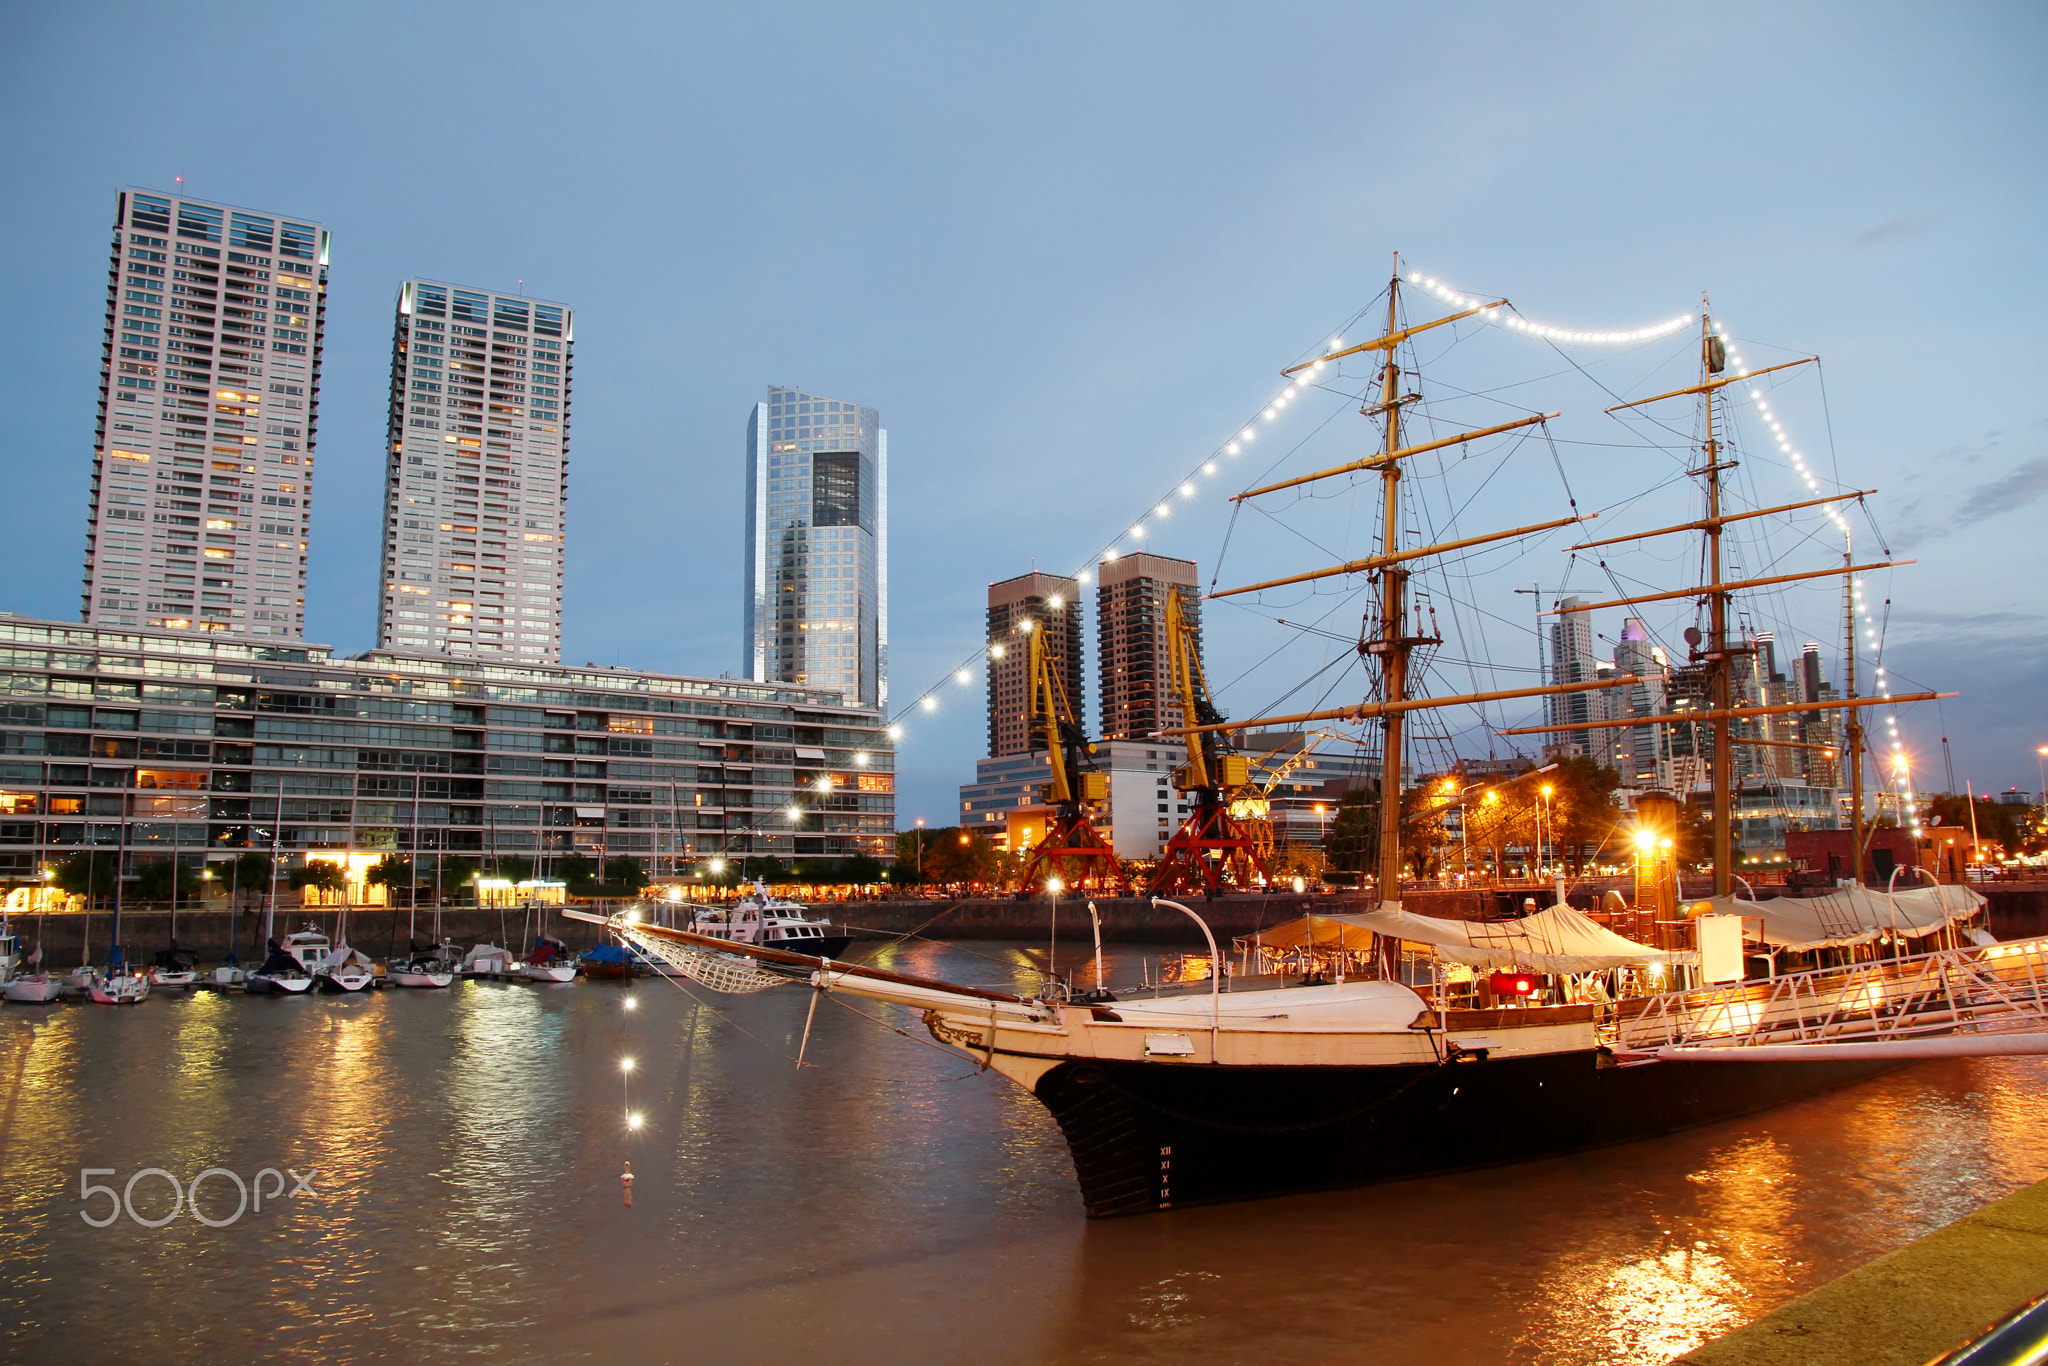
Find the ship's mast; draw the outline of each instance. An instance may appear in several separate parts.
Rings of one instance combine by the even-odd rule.
[[[1714,896],[1731,896],[1734,888],[1732,822],[1733,792],[1731,721],[1726,714],[1732,706],[1732,674],[1727,635],[1729,593],[1724,588],[1719,447],[1715,424],[1715,387],[1704,391],[1707,514],[1709,628],[1707,661],[1709,673],[1711,708],[1717,715],[1712,724],[1713,748],[1712,771]],[[1701,360],[1703,386],[1725,367],[1725,352],[1714,335],[1706,298],[1703,293]]]
[[[1850,879],[1858,884],[1862,881],[1863,855],[1862,749],[1864,735],[1857,708],[1852,707],[1847,710],[1845,742],[1849,760],[1851,855]],[[1856,674],[1855,589],[1852,539],[1845,532],[1844,577],[1845,612],[1845,697],[1856,699]]]
[[[1403,782],[1404,712],[1391,709],[1383,714],[1382,772],[1380,790],[1377,892],[1380,903],[1399,902],[1401,866],[1401,798]],[[1383,701],[1392,705],[1404,701],[1410,642],[1404,637],[1404,595],[1408,570],[1400,563],[1388,563],[1381,572],[1381,615],[1379,639],[1369,647],[1381,660]],[[1391,457],[1401,448],[1400,431],[1401,408],[1400,373],[1394,345],[1385,347],[1380,408],[1384,416],[1382,555],[1392,557],[1398,553],[1401,462]],[[1398,312],[1399,268],[1397,254],[1389,291],[1386,334],[1391,339],[1399,329]]]

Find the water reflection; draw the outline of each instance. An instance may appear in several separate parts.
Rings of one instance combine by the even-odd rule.
[[[1752,1119],[1568,1159],[1346,1192],[1092,1224],[1082,1218],[1064,1142],[1035,1101],[970,1061],[923,1045],[915,1012],[820,1002],[802,1070],[793,1065],[811,999],[800,989],[701,1000],[669,981],[551,988],[493,984],[352,999],[156,998],[135,1009],[0,1010],[0,1193],[0,1314],[20,1355],[133,1354],[136,1316],[170,1316],[179,1330],[152,1338],[151,1354],[169,1362],[253,1356],[553,1359],[602,1352],[633,1359],[1060,1362],[1399,1360],[1576,1363],[1659,1361],[2048,1171],[2035,1138],[2048,1111],[2048,1061],[1930,1063]],[[231,1227],[87,1228],[77,1216],[80,1166],[190,1174],[206,1166],[316,1170],[319,1199],[275,1202]],[[1036,980],[1042,944],[903,945],[877,956],[893,968],[1003,986]],[[1121,944],[1104,949],[1122,980],[1169,955]],[[620,1058],[635,1057],[629,1103],[647,1122],[629,1131]],[[618,1173],[632,1161],[636,1207],[623,1209]]]

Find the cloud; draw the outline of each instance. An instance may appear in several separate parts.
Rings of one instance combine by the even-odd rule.
[[[1868,229],[1857,237],[1856,245],[1860,247],[1870,247],[1890,241],[1903,240],[1923,235],[1933,227],[1934,219],[1919,215],[1905,215],[1892,219]]]
[[[2038,457],[2025,462],[2003,477],[1973,489],[1957,509],[1956,520],[1964,525],[1973,524],[2003,513],[2023,508],[2048,493],[2048,458]]]

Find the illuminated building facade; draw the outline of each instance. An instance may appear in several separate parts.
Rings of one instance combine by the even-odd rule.
[[[1077,721],[1085,718],[1080,587],[1074,578],[1033,572],[989,585],[986,626],[989,757],[1000,758],[1043,749],[1043,734],[1030,724],[1035,704],[1031,694],[1029,637],[1023,626],[1042,634],[1041,648],[1048,651]]]
[[[328,232],[316,223],[171,195],[129,189],[119,193],[113,232],[81,615],[89,625],[293,638],[301,636],[327,281]]]
[[[394,333],[386,449],[387,472],[379,642],[381,648],[533,664],[559,662],[574,319],[563,304],[415,279],[399,290]]]
[[[863,706],[887,708],[888,590],[887,436],[876,409],[774,385],[749,415],[746,443],[747,481],[743,628],[748,676],[759,682],[780,681],[837,690]]]
[[[1195,562],[1148,553],[1138,553],[1103,562],[1098,566],[1097,611],[1100,736],[1106,740],[1144,739],[1160,729],[1180,725],[1178,705],[1172,694],[1166,638],[1166,603],[1169,592],[1179,589],[1183,613],[1193,625],[1199,655],[1201,597]]]
[[[298,867],[308,854],[346,856],[354,867],[391,852],[411,855],[422,876],[461,858],[488,875],[505,856],[528,858],[544,877],[558,856],[635,857],[655,876],[689,871],[703,855],[893,856],[894,756],[880,716],[822,690],[614,669],[567,668],[378,651],[339,660],[324,646],[168,630],[116,630],[0,614],[0,680],[11,700],[0,720],[0,877],[32,879],[47,865],[83,850],[118,859],[126,876],[150,860],[172,855],[195,868],[253,848]]]

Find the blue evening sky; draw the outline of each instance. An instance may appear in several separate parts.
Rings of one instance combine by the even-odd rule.
[[[13,4],[0,14],[0,243],[15,282],[0,354],[9,579],[0,609],[63,619],[77,615],[110,215],[121,186],[159,187],[324,221],[334,239],[307,634],[348,653],[373,645],[390,310],[397,281],[413,274],[561,298],[578,311],[564,658],[709,674],[739,668],[742,437],[748,406],[777,382],[879,407],[892,440],[892,700],[901,708],[977,653],[985,584],[1038,566],[1069,572],[1089,563],[1278,392],[1278,367],[1314,350],[1383,289],[1395,249],[1418,269],[1567,329],[1632,328],[1694,308],[1704,288],[1753,363],[1819,352],[1825,375],[1781,384],[1771,401],[1826,487],[1879,488],[1856,548],[1920,561],[1870,580],[1895,685],[1962,691],[1960,700],[1900,712],[1920,787],[1947,787],[1940,740],[1950,738],[1955,786],[2034,788],[2048,661],[2040,599],[2048,437],[2041,326],[2045,18],[2036,6],[1704,5],[240,5]],[[1443,422],[1563,408],[1557,445],[1525,443],[1497,479],[1454,469],[1463,534],[1566,515],[1568,490],[1619,532],[1687,516],[1682,488],[1631,503],[1678,467],[1670,453],[1622,450],[1598,382],[1633,397],[1689,382],[1691,341],[1559,351],[1490,331],[1429,352]],[[1270,705],[1345,647],[1273,624],[1276,615],[1356,636],[1358,598],[1336,591],[1210,613],[1209,670],[1240,717]],[[1322,391],[1303,398],[1150,532],[1149,547],[1215,566],[1234,491],[1270,465],[1297,473],[1363,448],[1356,406]],[[1467,657],[1534,668],[1525,584],[1616,596],[1555,537],[1471,561],[1434,603]],[[945,824],[984,740],[980,678],[904,718],[902,818]],[[1290,527],[1256,512],[1238,521],[1223,578],[1242,583],[1364,552],[1365,499],[1335,489]],[[1824,641],[1839,680],[1839,606],[1826,588],[1771,599],[1753,626]],[[1745,550],[1747,572],[1820,567],[1841,550],[1813,524]],[[1757,506],[1806,493],[1752,423],[1739,497]],[[1622,582],[1682,587],[1697,564],[1674,551],[1616,567]],[[1433,680],[1444,691],[1527,679],[1455,666]],[[1690,619],[1684,604],[1652,616],[1664,637]],[[1457,722],[1467,752],[1486,751],[1483,728]],[[1327,673],[1289,706],[1325,697]]]

